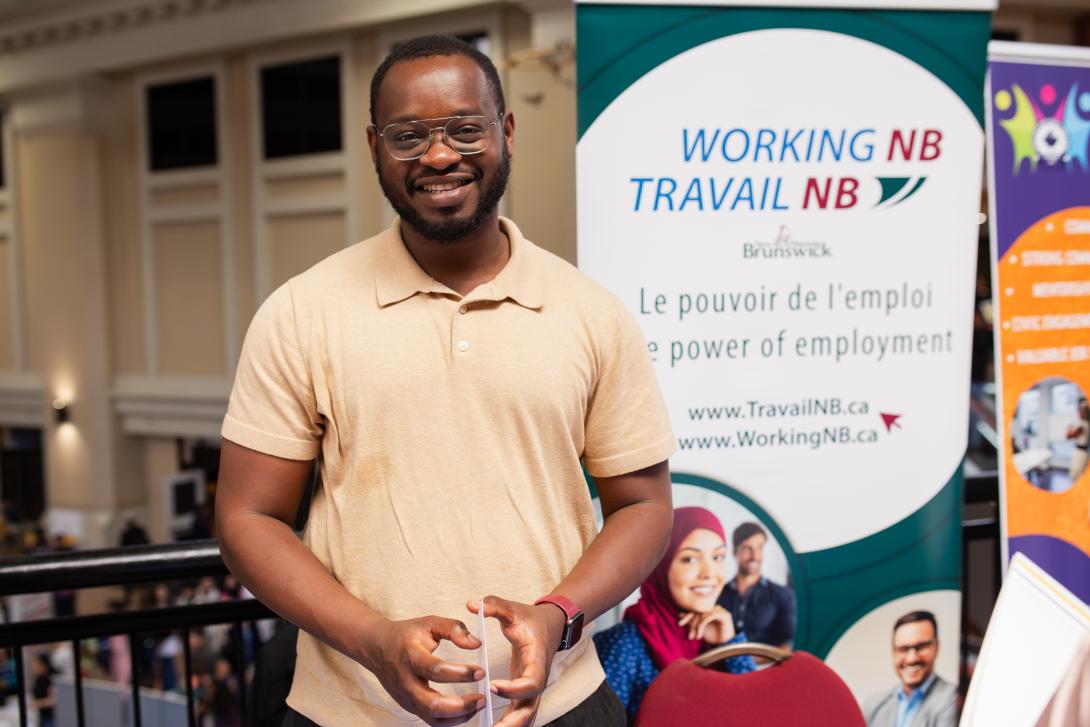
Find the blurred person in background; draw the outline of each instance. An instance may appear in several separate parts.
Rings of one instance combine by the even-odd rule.
[[[125,527],[120,536],[120,545],[123,547],[145,545],[151,543],[146,530],[133,518],[129,518],[126,522]]]
[[[29,703],[30,707],[38,711],[38,727],[55,727],[55,713],[56,699],[52,679],[55,671],[46,654],[39,654],[31,660],[31,671],[33,680],[32,689],[32,697]]]
[[[238,684],[233,674],[230,662],[226,659],[221,658],[216,661],[213,672],[205,693],[206,713],[211,716],[215,727],[241,727],[241,719],[238,688]]]
[[[132,667],[129,637],[123,634],[115,634],[108,637],[109,667],[110,678],[115,682],[121,684],[127,684],[131,683]],[[114,614],[122,614],[126,609],[126,603],[119,599],[114,599],[108,604],[109,611]]]

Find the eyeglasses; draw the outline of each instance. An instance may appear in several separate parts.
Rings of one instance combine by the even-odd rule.
[[[469,155],[483,152],[488,146],[490,128],[498,124],[503,117],[503,112],[493,120],[483,115],[458,116],[390,123],[377,133],[382,137],[387,150],[395,159],[406,161],[418,159],[428,151],[435,131],[442,130],[442,142],[461,155]],[[432,126],[431,123],[445,121],[442,126]]]
[[[895,653],[900,656],[905,656],[912,651],[919,653],[933,647],[936,643],[934,639],[930,640],[908,645],[896,646],[894,648]]]

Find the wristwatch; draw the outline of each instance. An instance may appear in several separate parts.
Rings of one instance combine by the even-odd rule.
[[[548,603],[556,606],[565,612],[566,621],[558,651],[568,650],[580,640],[584,622],[584,614],[571,600],[563,596],[554,594],[541,597],[533,605]]]

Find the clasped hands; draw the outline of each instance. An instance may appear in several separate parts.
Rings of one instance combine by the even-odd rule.
[[[463,650],[477,650],[482,644],[460,620],[432,616],[400,621],[384,621],[370,630],[357,660],[377,677],[384,688],[402,708],[416,715],[429,725],[459,725],[471,719],[485,704],[484,694],[448,695],[434,690],[430,683],[473,683],[484,679],[484,669],[478,665],[446,661],[433,654],[444,638]],[[528,727],[532,725],[565,624],[564,612],[552,604],[532,605],[511,601],[494,596],[484,598],[484,616],[498,619],[503,634],[511,646],[511,680],[491,679],[492,693],[512,701],[496,727]],[[479,603],[475,601],[465,604],[471,613],[478,613]]]

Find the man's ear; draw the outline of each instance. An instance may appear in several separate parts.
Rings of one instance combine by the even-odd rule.
[[[378,151],[378,140],[379,138],[377,128],[373,125],[367,126],[367,139],[374,168],[378,172],[378,163],[377,159]]]
[[[504,137],[508,156],[513,158],[514,154],[514,140],[515,120],[513,112],[509,110],[504,113],[503,127]]]

